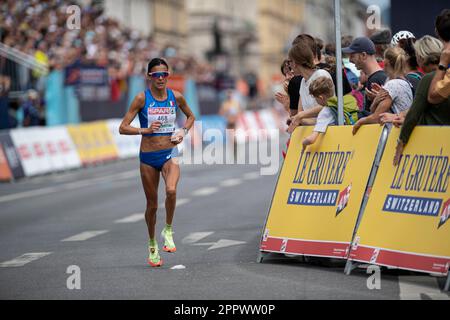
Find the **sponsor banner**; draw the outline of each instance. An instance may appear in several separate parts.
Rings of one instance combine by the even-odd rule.
[[[298,127],[292,135],[287,155],[275,190],[260,247],[260,251],[339,258],[343,259],[347,258],[354,230],[383,128],[378,125],[370,125],[362,127],[356,136],[352,136],[352,127],[348,126],[338,127],[329,127],[326,134],[321,136],[314,145],[310,146],[302,153],[302,140],[312,133],[313,127]]]
[[[389,136],[372,190],[360,224],[357,231],[350,255],[350,260],[360,261],[418,271],[447,274],[450,263],[450,141],[450,127],[416,127],[404,151],[398,166],[393,165],[396,143],[400,130],[394,127]]]
[[[95,65],[84,65],[79,60],[74,63],[66,67],[64,71],[64,86],[77,86],[77,93],[81,101],[109,101],[111,97],[111,90],[109,82],[109,78],[107,68]]]
[[[108,76],[107,69],[104,67],[93,65],[83,65],[80,61],[76,61],[76,62],[72,64],[67,66],[64,70],[64,83],[66,86],[73,85],[102,86],[108,86]]]
[[[52,166],[49,158],[45,151],[40,139],[40,131],[45,129],[43,127],[30,127],[28,128],[14,129],[10,131],[11,137],[20,157],[24,172],[27,177],[48,173],[52,171]]]
[[[75,126],[68,126],[67,129],[75,145],[81,161],[83,165],[93,164],[110,160],[117,159],[118,157],[118,151],[112,135],[107,125],[106,121],[97,121],[99,122],[85,123]]]
[[[26,176],[31,176],[80,167],[80,161],[73,143],[67,132],[66,127],[60,126],[51,128],[41,127],[36,127],[17,129],[11,130],[11,137],[18,152]]]
[[[9,167],[9,165],[2,145],[0,143],[0,181],[10,181],[12,178],[12,173]]]
[[[108,75],[107,68],[99,66],[93,65],[82,65],[80,71],[80,83],[83,85],[106,86],[108,85]]]
[[[76,62],[72,64],[67,66],[64,70],[64,85],[67,86],[73,85],[77,85],[80,83],[80,79],[81,77],[80,72],[81,64],[79,60],[76,61]]]
[[[118,151],[118,155],[120,159],[124,159],[134,157],[138,157],[140,148],[141,136],[139,135],[121,135],[119,132],[119,127],[122,121],[121,119],[112,119],[107,121],[109,130],[113,138]],[[139,122],[136,117],[131,124],[131,126],[139,128],[140,126]]]
[[[5,131],[6,132],[0,132],[0,146],[2,149],[5,157],[8,163],[9,171],[10,169],[13,178],[18,179],[24,177],[24,173],[18,152],[17,152],[9,132]]]
[[[51,171],[59,171],[72,169],[81,167],[81,162],[75,146],[65,126],[58,126],[56,127],[48,127],[39,131],[39,140],[40,140],[44,150],[48,157],[51,164]]]

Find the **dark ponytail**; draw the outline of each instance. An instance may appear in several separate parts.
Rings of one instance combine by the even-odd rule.
[[[150,73],[152,68],[156,66],[165,65],[169,70],[169,67],[167,63],[164,59],[158,58],[153,58],[149,63],[147,69],[147,73]]]
[[[414,45],[415,41],[415,39],[411,38],[407,39],[402,39],[399,43],[400,47],[405,51],[408,56],[408,63],[409,67],[413,70],[417,69],[418,67],[417,59]]]

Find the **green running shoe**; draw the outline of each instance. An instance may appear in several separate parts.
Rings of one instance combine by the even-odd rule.
[[[162,231],[161,235],[164,239],[164,244],[163,251],[172,253],[176,252],[176,247],[173,240],[173,231],[172,226],[166,225],[164,229]]]
[[[149,247],[148,245],[149,252],[148,263],[153,267],[158,267],[162,266],[163,262],[162,258],[160,256],[157,242],[153,240],[154,241],[150,240],[149,243]]]

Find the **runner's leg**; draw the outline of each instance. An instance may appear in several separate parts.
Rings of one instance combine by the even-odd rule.
[[[166,212],[166,225],[172,225],[176,204],[176,195],[177,185],[179,180],[180,174],[180,169],[176,159],[172,159],[167,161],[162,168],[162,175],[165,181],[166,187],[166,198],[165,202]]]
[[[147,201],[145,214],[145,218],[147,225],[150,240],[151,239],[155,239],[156,214],[158,206],[158,187],[159,183],[160,175],[159,171],[148,165],[140,163],[140,169],[142,182]]]

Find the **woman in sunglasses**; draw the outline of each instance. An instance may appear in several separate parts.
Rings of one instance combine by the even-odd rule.
[[[138,94],[133,101],[120,126],[119,130],[120,134],[131,135],[142,135],[140,151],[140,167],[141,177],[147,201],[145,216],[149,235],[149,254],[148,263],[153,267],[161,266],[163,262],[160,255],[155,235],[156,215],[158,203],[157,197],[158,193],[158,186],[161,172],[166,185],[166,198],[165,202],[166,214],[166,225],[162,232],[164,243],[163,252],[176,252],[176,247],[173,240],[172,224],[176,203],[176,189],[180,174],[180,170],[177,161],[173,157],[177,156],[177,150],[176,145],[182,142],[184,137],[192,126],[195,119],[183,96],[179,92],[166,88],[169,71],[168,65],[163,59],[155,58],[148,63],[147,74],[149,85],[147,90]],[[175,131],[176,109],[180,108],[187,118],[185,125],[182,129]],[[135,128],[130,125],[136,115],[139,115],[140,128]]]

